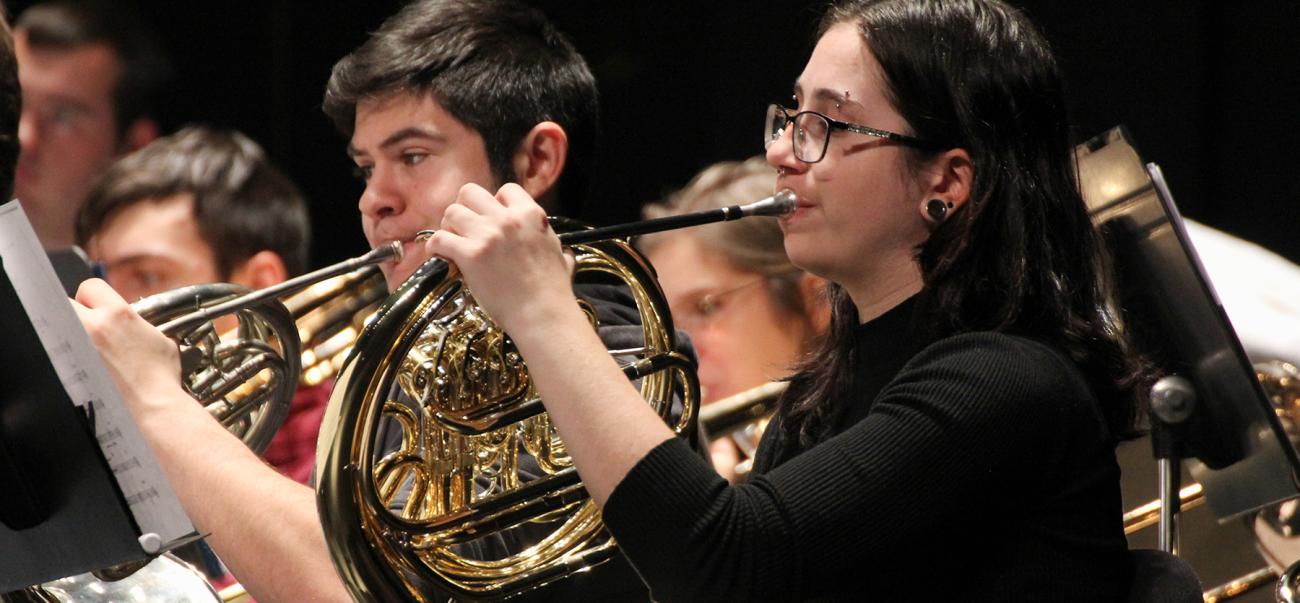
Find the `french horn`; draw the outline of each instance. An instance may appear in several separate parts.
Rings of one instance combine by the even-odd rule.
[[[296,388],[301,384],[311,386],[333,374],[362,324],[383,296],[385,290],[375,265],[401,255],[401,246],[392,244],[258,291],[230,284],[209,284],[184,287],[150,296],[131,304],[138,313],[175,341],[182,357],[182,386],[219,422],[257,453],[262,452],[286,417]],[[168,553],[159,557],[124,564],[0,595],[0,601],[114,601],[137,600],[221,600],[197,571]],[[232,325],[217,327],[218,319],[233,321]]]
[[[192,325],[181,323],[162,329],[180,348],[182,361],[182,385],[215,419],[257,453],[263,452],[287,415],[301,370],[298,354],[300,342],[292,317],[283,305],[272,300],[243,308],[232,313],[237,324],[225,338],[214,322],[207,321]],[[247,288],[230,284],[206,284],[183,287],[147,297],[132,304],[133,309],[154,325],[163,325],[204,306],[224,302],[249,293]]]
[[[346,587],[357,601],[500,599],[536,589],[601,564],[616,554],[616,541],[608,534],[530,380],[526,366],[509,338],[474,301],[454,267],[436,258],[423,265],[388,299],[362,334],[340,373],[323,421],[316,478],[319,510],[331,556]],[[575,283],[613,284],[631,294],[640,325],[636,344],[609,350],[649,404],[680,437],[695,437],[699,393],[692,361],[679,352],[669,310],[648,263],[620,236],[746,216],[783,213],[793,206],[793,194],[785,192],[754,204],[615,227],[565,232],[559,238],[575,255]],[[590,300],[577,299],[598,331],[603,326]]]
[[[400,246],[390,245],[257,291],[230,284],[209,284],[184,287],[150,296],[131,304],[136,311],[177,343],[182,361],[182,385],[212,416],[253,450],[261,454],[287,416],[292,398],[300,382],[304,361],[303,340],[317,342],[341,321],[327,311],[356,311],[356,304],[371,304],[375,298],[374,292],[351,297],[340,293],[360,283],[371,282],[375,276],[362,270],[401,254]],[[305,363],[318,373],[328,369],[319,366],[315,347]],[[286,302],[279,299],[314,285],[324,288],[298,295]],[[217,320],[233,317],[236,325],[227,329],[217,328]],[[298,320],[303,320],[301,336]],[[292,312],[285,303],[295,305]]]

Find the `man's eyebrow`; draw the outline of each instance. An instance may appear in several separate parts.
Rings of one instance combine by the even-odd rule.
[[[113,269],[133,266],[148,261],[161,260],[169,262],[174,261],[164,255],[147,251],[142,251],[123,256],[106,262],[98,262],[108,268]]]
[[[445,142],[448,137],[432,130],[425,128],[412,126],[397,131],[385,138],[378,146],[382,149],[388,148],[406,141],[413,138],[425,139],[433,142]],[[348,155],[354,157],[363,153],[350,143],[346,146]]]
[[[74,110],[83,113],[90,113],[92,110],[90,105],[79,98],[73,96],[55,93],[49,96],[46,100],[46,104],[51,105],[56,105],[65,110]]]

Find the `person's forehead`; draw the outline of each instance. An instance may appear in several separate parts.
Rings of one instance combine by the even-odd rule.
[[[829,29],[818,42],[804,70],[800,75],[794,86],[797,94],[807,102],[817,101],[822,104],[841,104],[847,101],[854,102],[860,100],[873,86],[874,80],[872,76],[877,68],[871,55],[854,28],[846,24],[839,24]]]
[[[158,199],[142,199],[123,206],[110,213],[100,229],[92,237],[100,254],[117,256],[127,253],[137,253],[146,249],[157,255],[168,255],[180,251],[192,251],[196,246],[210,252],[208,244],[202,239],[194,213],[193,195],[186,193],[180,193],[172,196]]]
[[[717,249],[713,249],[694,235],[679,232],[666,239],[648,252],[649,258],[659,273],[660,280],[665,289],[671,289],[671,297],[685,297],[717,292],[718,288],[726,285],[737,279],[753,274],[738,266]]]
[[[43,47],[30,45],[22,34],[15,37],[15,52],[19,65],[19,80],[25,91],[32,87],[39,88],[38,92],[49,92],[78,97],[85,101],[96,100],[111,102],[119,71],[121,66],[115,52],[105,43],[90,43],[66,47]]]
[[[354,129],[348,150],[352,154],[374,152],[403,131],[417,129],[430,135],[457,141],[466,137],[482,138],[478,132],[455,117],[438,102],[432,94],[403,91],[399,91],[379,96],[364,98],[356,105]]]

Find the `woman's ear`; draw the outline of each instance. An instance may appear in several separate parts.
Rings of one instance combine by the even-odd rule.
[[[275,252],[268,250],[262,250],[231,270],[230,282],[246,286],[255,289],[261,289],[287,280],[288,276],[286,267],[281,257]]]
[[[965,149],[956,148],[948,150],[929,161],[929,167],[923,171],[924,195],[919,205],[919,210],[924,220],[935,225],[945,220],[969,201],[974,174],[974,168],[969,155]]]
[[[554,196],[556,184],[565,168],[568,148],[567,134],[559,124],[551,121],[545,121],[537,124],[528,132],[520,143],[513,158],[513,165],[518,184],[533,197],[540,201]],[[543,206],[551,206],[543,202]]]

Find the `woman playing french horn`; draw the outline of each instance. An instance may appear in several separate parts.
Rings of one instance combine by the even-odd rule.
[[[838,3],[825,14],[815,50],[794,86],[793,107],[772,106],[767,114],[768,162],[781,171],[777,185],[798,194],[798,209],[781,220],[787,250],[794,263],[833,282],[831,335],[796,374],[760,449],[753,479],[731,487],[671,433],[628,384],[574,305],[565,256],[542,211],[519,187],[507,185],[495,195],[477,186],[463,187],[426,249],[457,264],[483,307],[513,336],[590,493],[601,507],[607,525],[658,601],[878,597],[882,600],[1115,600],[1124,598],[1132,572],[1121,527],[1115,441],[1133,432],[1137,404],[1149,379],[1118,331],[1100,243],[1074,184],[1060,73],[1044,39],[1022,15],[996,0],[942,2],[881,0]]]
[[[1044,40],[1024,18],[996,0],[881,0],[836,4],[824,18],[816,48],[795,85],[793,106],[767,112],[768,161],[781,172],[776,187],[794,191],[800,207],[781,222],[793,263],[833,282],[831,335],[796,374],[760,449],[754,474],[747,484],[730,486],[666,427],[631,387],[574,303],[569,262],[526,187],[508,184],[496,194],[468,184],[442,216],[424,250],[455,262],[484,308],[512,337],[610,530],[657,600],[792,600],[833,598],[896,600],[1118,600],[1126,593],[1131,572],[1121,527],[1115,441],[1131,431],[1147,375],[1118,332],[1099,243],[1074,184],[1060,75]],[[217,537],[271,545],[244,557],[242,581],[257,577],[259,600],[343,599],[310,514],[280,514],[279,509],[312,508],[310,491],[257,492],[244,485],[245,500],[268,499],[258,512],[201,515],[195,523],[224,529]],[[176,366],[175,351],[98,282],[82,289],[82,314],[140,420],[176,455],[211,455],[165,433],[212,431],[210,418],[183,414],[176,383],[161,385]],[[378,152],[369,188],[430,165]],[[184,483],[197,481],[178,462],[168,478]],[[362,136],[353,149],[388,150]],[[425,98],[403,88],[395,98],[413,103]],[[128,356],[164,359],[148,366],[122,359]],[[287,535],[270,540],[267,525]]]

